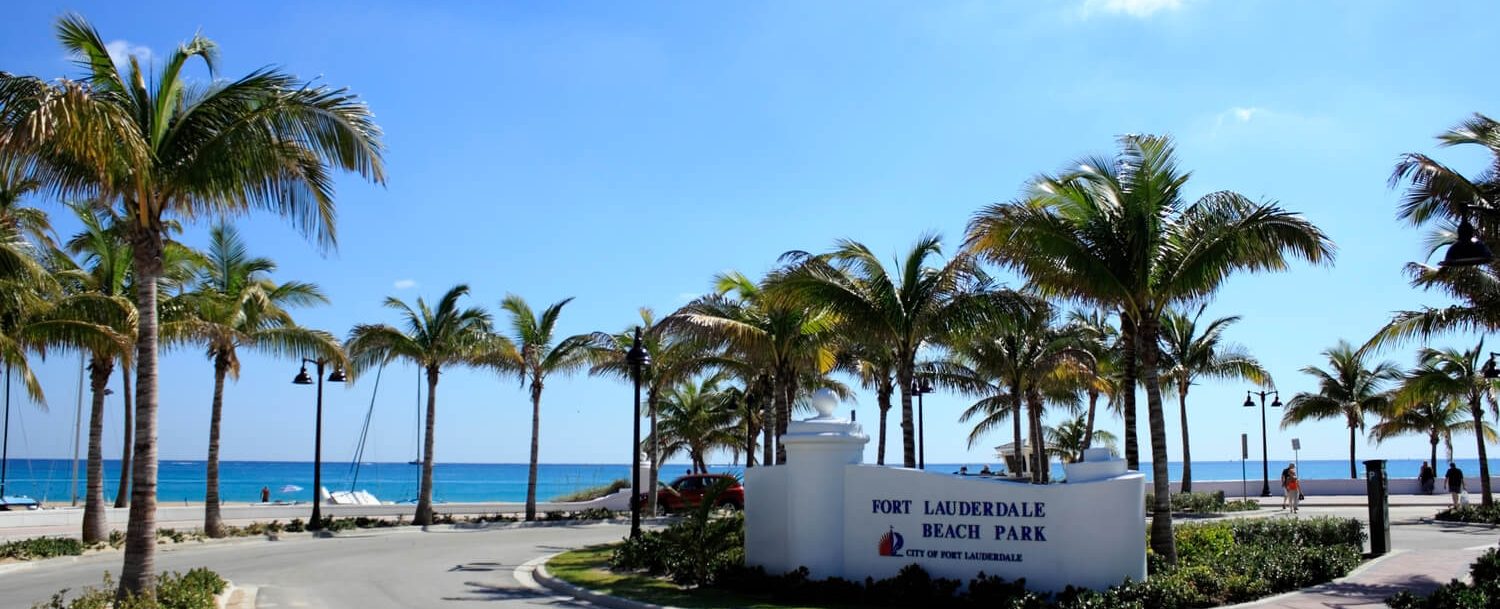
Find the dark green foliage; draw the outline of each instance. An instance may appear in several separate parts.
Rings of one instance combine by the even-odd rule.
[[[0,559],[31,560],[43,559],[61,556],[76,556],[82,553],[84,547],[80,540],[69,538],[40,537],[9,542],[0,544]]]
[[[1468,523],[1500,524],[1500,502],[1487,507],[1482,505],[1466,505],[1455,508],[1444,509],[1433,517],[1437,520]]]
[[[1466,583],[1456,580],[1442,586],[1426,597],[1420,597],[1408,592],[1399,593],[1388,599],[1387,604],[1395,609],[1489,609],[1500,604],[1500,551],[1489,549],[1472,564],[1470,571],[1472,583]]]
[[[705,491],[703,502],[683,520],[661,531],[645,531],[639,538],[626,540],[610,561],[612,568],[623,570],[643,570],[654,575],[664,575],[678,584],[694,586],[713,583],[730,570],[742,567],[744,558],[744,518],[740,513],[714,518],[716,498],[737,481],[726,477]]]
[[[1171,501],[1171,509],[1173,513],[1192,514],[1212,514],[1229,512],[1259,510],[1260,506],[1259,502],[1252,500],[1244,500],[1226,501],[1224,491],[1214,491],[1212,492],[1201,492],[1181,493],[1173,495]],[[1154,509],[1154,494],[1148,492],[1145,497],[1145,505],[1148,513]]]
[[[1243,499],[1225,502],[1222,512],[1255,511],[1261,509],[1261,502],[1251,499]]]
[[[1239,544],[1265,544],[1273,546],[1292,546],[1325,547],[1343,545],[1361,549],[1367,537],[1362,523],[1356,519],[1327,517],[1301,519],[1236,519],[1227,521]]]
[[[163,574],[158,581],[154,596],[131,596],[115,603],[115,585],[107,572],[99,588],[83,588],[77,597],[69,600],[65,589],[55,594],[48,600],[33,605],[33,609],[212,609],[216,607],[214,596],[223,593],[228,583],[213,571],[200,567],[181,574],[170,572]]]

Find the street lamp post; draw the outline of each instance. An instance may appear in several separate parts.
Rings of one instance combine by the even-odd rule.
[[[918,468],[925,471],[925,435],[923,395],[934,391],[930,380],[924,377],[912,380],[911,392],[917,396],[918,402],[917,430],[918,442]]]
[[[324,369],[329,360],[322,358],[312,359],[302,358],[302,367],[293,381],[294,384],[305,385],[313,384],[313,380],[308,373],[306,364],[311,363],[315,365],[317,380],[315,427],[315,439],[313,489],[314,499],[311,518],[308,530],[318,530],[322,528],[321,509],[321,441]],[[328,382],[344,382],[346,378],[342,365],[337,365],[327,378]]]
[[[641,499],[640,480],[640,460],[641,379],[643,370],[651,366],[651,356],[642,343],[642,329],[638,326],[635,331],[633,344],[624,357],[629,367],[634,388],[634,407],[632,457],[632,471],[631,522],[630,537],[634,539],[640,536]]]
[[[1261,497],[1271,497],[1269,482],[1268,451],[1265,408],[1266,404],[1265,400],[1268,395],[1275,396],[1271,407],[1276,408],[1282,407],[1282,403],[1279,398],[1279,392],[1273,390],[1269,391],[1247,391],[1247,396],[1243,406],[1251,409],[1256,405],[1250,396],[1258,394],[1261,409],[1262,431],[1263,475],[1263,487],[1261,493]]]

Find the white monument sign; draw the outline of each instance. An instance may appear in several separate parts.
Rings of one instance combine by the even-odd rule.
[[[916,563],[933,575],[966,582],[982,572],[1012,580],[1025,577],[1028,589],[1056,592],[1069,585],[1098,589],[1145,577],[1144,478],[1102,449],[1089,451],[1084,462],[1065,465],[1066,483],[1042,485],[991,477],[963,476],[860,464],[866,437],[857,423],[832,418],[831,395],[814,398],[821,416],[790,424],[786,435],[787,465],[749,469],[746,473],[746,561],[775,574],[806,566],[815,579],[837,576],[856,581],[893,577],[905,565]]]

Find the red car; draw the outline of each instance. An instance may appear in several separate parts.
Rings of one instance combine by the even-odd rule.
[[[724,474],[691,474],[680,477],[657,490],[657,503],[665,511],[670,512],[697,507],[704,501],[705,492],[721,480],[729,479],[732,483],[715,500],[715,506],[739,510],[744,508],[744,489],[740,481],[732,475]],[[642,493],[638,500],[644,505],[646,499],[646,494]]]

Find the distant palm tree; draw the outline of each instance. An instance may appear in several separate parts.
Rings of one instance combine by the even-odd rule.
[[[1189,204],[1185,191],[1189,174],[1179,169],[1171,138],[1145,135],[1121,136],[1119,154],[1113,158],[1087,158],[1071,165],[1077,168],[1060,175],[1042,175],[1033,180],[1026,195],[1019,201],[991,205],[977,212],[969,224],[967,249],[1018,272],[1041,293],[1117,310],[1120,315],[1126,426],[1135,423],[1135,386],[1139,377],[1146,393],[1151,441],[1154,494],[1151,543],[1154,552],[1168,563],[1176,563],[1168,480],[1165,417],[1162,404],[1158,337],[1160,314],[1174,304],[1205,300],[1235,273],[1285,270],[1293,257],[1321,263],[1334,255],[1331,241],[1311,223],[1271,202],[1257,202],[1235,192],[1217,191]],[[1131,469],[1139,466],[1127,433],[1126,458]]]
[[[222,537],[225,533],[220,509],[219,482],[220,427],[226,378],[238,379],[240,366],[239,353],[242,348],[288,358],[322,358],[344,368],[347,362],[339,341],[327,332],[297,326],[288,308],[325,304],[329,301],[315,284],[300,282],[275,283],[270,277],[277,265],[269,258],[251,256],[245,242],[231,225],[219,224],[212,227],[205,260],[195,289],[164,306],[160,333],[167,347],[203,346],[213,365],[214,385],[211,403],[206,476],[204,532],[210,537]]]
[[[738,430],[740,425],[737,401],[742,395],[738,388],[721,386],[724,380],[721,375],[714,375],[697,382],[681,382],[669,388],[662,400],[662,416],[659,440],[663,448],[663,460],[686,452],[695,473],[707,473],[707,457],[714,449],[738,452],[740,445]]]
[[[641,376],[650,424],[648,437],[656,437],[661,397],[668,387],[698,372],[706,366],[708,354],[704,346],[674,334],[665,322],[657,320],[652,309],[644,307],[639,310],[641,321],[643,347],[651,354],[652,365],[642,370]],[[625,356],[634,341],[634,327],[614,334],[598,332],[592,336],[589,375],[594,376],[612,376],[627,381],[631,380],[631,371]],[[650,472],[646,488],[656,488],[662,459],[660,448],[654,443],[647,443]],[[656,507],[656,493],[648,493],[649,509],[654,515]]]
[[[722,349],[724,359],[737,361],[742,368],[770,377],[773,404],[770,419],[763,427],[765,434],[762,463],[785,463],[785,452],[779,441],[786,429],[796,397],[802,392],[804,379],[819,378],[833,368],[836,357],[832,342],[838,317],[825,307],[812,306],[803,301],[770,290],[736,271],[715,276],[715,292],[688,303],[664,321],[675,332],[681,332],[686,339],[705,343]]]
[[[1088,448],[1083,442],[1088,431],[1085,417],[1081,415],[1060,423],[1055,427],[1046,427],[1046,443],[1065,463],[1075,463],[1082,460],[1084,451]],[[1107,431],[1101,430],[1094,433],[1094,438],[1100,442],[1112,452],[1116,450],[1117,440],[1113,434]]]
[[[1287,403],[1281,424],[1283,430],[1309,420],[1322,419],[1342,419],[1350,431],[1350,478],[1357,478],[1356,463],[1356,442],[1359,432],[1365,427],[1365,416],[1387,410],[1391,401],[1388,385],[1401,377],[1401,371],[1395,364],[1387,361],[1368,367],[1365,352],[1355,349],[1346,341],[1341,340],[1335,346],[1322,352],[1329,364],[1327,369],[1310,366],[1302,368],[1302,372],[1317,379],[1319,388],[1316,393],[1300,392]]]
[[[866,340],[883,344],[891,351],[889,358],[901,396],[904,467],[917,466],[912,392],[917,353],[922,344],[965,324],[980,308],[955,304],[964,302],[965,291],[980,274],[971,257],[961,254],[934,266],[930,261],[943,253],[939,236],[922,235],[900,259],[897,267],[888,270],[868,247],[856,241],[840,240],[833,251],[820,256],[798,251],[783,255],[795,265],[778,279],[777,286],[789,290],[815,307],[826,307],[840,317],[841,332],[858,334]]]
[[[118,67],[103,37],[84,18],[71,13],[58,19],[57,37],[86,73],[81,80],[51,80],[0,73],[0,154],[21,154],[40,168],[36,177],[63,197],[122,201],[133,254],[138,315],[136,427],[131,504],[119,593],[143,594],[155,587],[158,368],[158,284],[168,218],[264,211],[287,217],[326,247],[335,244],[334,169],[343,169],[382,183],[384,174],[380,133],[367,107],[348,91],[303,82],[275,68],[262,68],[238,79],[218,79],[199,87],[184,81],[182,71],[191,59],[202,59],[212,74],[217,62],[217,45],[199,35],[175,49],[154,70],[133,56],[126,67]]]
[[[419,296],[414,308],[393,297],[386,298],[384,305],[399,312],[404,330],[383,324],[359,324],[352,329],[345,347],[351,362],[351,371],[356,373],[396,359],[405,359],[424,371],[427,383],[427,403],[419,498],[412,524],[426,526],[432,524],[432,470],[434,462],[436,391],[440,375],[445,367],[480,364],[494,342],[490,332],[491,316],[481,308],[460,308],[459,300],[470,292],[468,285],[458,284],[444,294],[433,309]]]
[[[1110,322],[1108,312],[1096,308],[1085,311],[1075,310],[1068,315],[1068,324],[1073,327],[1080,340],[1079,348],[1090,354],[1093,360],[1084,389],[1088,399],[1083,448],[1090,448],[1096,427],[1097,406],[1100,396],[1105,397],[1109,405],[1116,405],[1121,392],[1119,381],[1122,365],[1120,359],[1119,330]],[[1133,425],[1127,425],[1125,431],[1131,446],[1135,446],[1136,431]]]
[[[1370,428],[1370,434],[1377,444],[1393,438],[1409,435],[1426,435],[1430,446],[1431,454],[1429,462],[1436,469],[1438,462],[1437,457],[1438,445],[1441,441],[1445,445],[1450,462],[1453,454],[1453,434],[1458,433],[1471,433],[1475,428],[1475,422],[1469,419],[1465,404],[1456,399],[1440,400],[1423,400],[1411,403],[1402,403],[1408,398],[1398,391],[1398,399],[1389,411],[1380,413],[1381,421]],[[1483,422],[1485,441],[1494,443],[1500,437],[1488,422]]]
[[[1483,400],[1487,397],[1493,398],[1497,381],[1486,377],[1481,360],[1485,352],[1482,341],[1473,348],[1462,350],[1451,348],[1424,348],[1419,353],[1419,366],[1406,375],[1403,391],[1410,398],[1442,401],[1458,400],[1468,407],[1473,429],[1485,429]],[[1476,433],[1483,506],[1493,505],[1493,499],[1487,455],[1487,440],[1493,440],[1485,433]]]
[[[1187,402],[1190,387],[1200,378],[1223,380],[1242,379],[1265,386],[1271,386],[1271,376],[1242,346],[1225,342],[1222,335],[1227,328],[1240,320],[1239,315],[1213,319],[1199,331],[1199,322],[1206,309],[1204,304],[1191,317],[1182,311],[1168,310],[1162,316],[1161,335],[1164,375],[1170,383],[1175,384],[1181,414],[1182,454],[1181,492],[1186,493],[1192,491],[1192,475]]]
[[[548,307],[538,315],[520,296],[508,295],[501,303],[501,308],[511,315],[511,336],[488,355],[497,369],[518,375],[523,384],[528,384],[532,410],[531,441],[525,517],[528,522],[536,519],[536,492],[539,458],[539,440],[541,400],[547,377],[554,374],[569,374],[585,367],[589,360],[592,337],[586,334],[574,335],[559,340],[555,330],[562,308],[574,299],[566,298]]]
[[[888,433],[888,414],[893,405],[892,398],[896,388],[896,370],[892,352],[877,341],[873,343],[865,336],[846,335],[840,337],[838,349],[841,365],[857,379],[862,386],[875,392],[879,417],[877,443],[877,465],[884,465]]]

